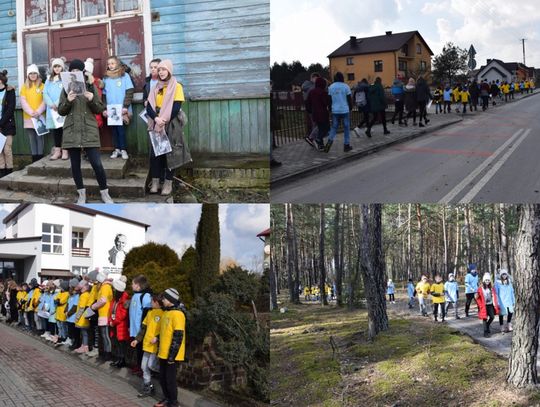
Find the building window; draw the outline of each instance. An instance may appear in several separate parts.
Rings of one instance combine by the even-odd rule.
[[[51,18],[52,22],[55,22],[68,20],[72,20],[76,19],[76,0],[52,0],[51,4],[52,8]]]
[[[48,51],[49,47],[48,40],[48,32],[39,32],[41,33],[30,34],[26,34],[25,38],[27,65],[34,64],[38,65],[41,77],[45,77],[50,63]]]
[[[87,274],[88,272],[88,267],[78,266],[72,266],[72,273],[75,275],[79,276],[83,276]]]
[[[407,71],[407,62],[405,61],[399,60],[399,70],[404,72]]]
[[[418,43],[416,45],[416,52],[417,54],[421,54],[422,52],[421,45],[422,44]]]
[[[420,64],[420,68],[422,71],[426,71],[426,63],[425,61],[421,61]]]
[[[353,61],[353,57],[348,57],[346,61],[346,64],[349,65],[354,65]]]
[[[25,0],[25,22],[26,26],[29,26],[48,23],[48,18],[47,14],[48,6],[48,0]]]
[[[355,79],[355,74],[353,73],[348,73],[347,76],[347,80],[350,81],[354,81]]]
[[[383,61],[381,60],[376,60],[378,61],[374,61],[374,71],[377,72],[382,72],[383,70]]]
[[[72,231],[72,248],[83,248],[84,238],[84,232],[80,231]]]
[[[407,56],[408,56],[408,44],[405,44],[403,45],[401,50],[404,55]]]
[[[82,0],[81,5],[81,16],[82,18],[95,16],[102,15],[106,14],[106,0]]]
[[[114,1],[114,11],[116,12],[120,12],[138,10],[139,8],[139,0],[118,0]]]
[[[43,223],[42,226],[42,252],[49,253],[62,254],[62,231],[63,227],[62,225],[58,225]]]

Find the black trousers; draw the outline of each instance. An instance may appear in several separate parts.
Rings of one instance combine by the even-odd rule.
[[[54,146],[58,148],[61,148],[63,135],[63,128],[60,128],[56,129],[50,129],[50,131],[53,135],[54,139]]]
[[[474,297],[475,293],[467,293],[466,296],[465,312],[468,317],[468,315],[470,306],[473,299],[474,299],[475,303],[477,303],[475,298]]]
[[[330,123],[328,122],[317,122],[316,124],[318,129],[317,136],[316,140],[319,145],[324,144],[324,140],[328,135],[330,128]]]
[[[385,132],[387,130],[386,121],[386,114],[385,110],[377,112],[373,112],[373,116],[371,120],[367,125],[368,129],[370,129],[375,123],[378,119],[380,120],[383,126]]]
[[[395,103],[395,110],[391,120],[393,123],[397,115],[399,122],[400,125],[402,123],[404,108],[404,102],[400,100],[396,100]]]
[[[442,319],[444,320],[446,315],[445,304],[443,303],[433,303],[433,314],[436,320],[438,316],[439,305],[441,309]]]
[[[72,339],[73,343],[72,347],[75,349],[80,347],[81,346],[81,342],[80,329],[76,327],[74,323],[68,322],[68,337]]]
[[[513,314],[514,313],[509,312],[507,308],[507,323],[511,323],[512,318]],[[503,325],[504,321],[504,315],[499,315],[499,321],[500,325]]]
[[[488,319],[483,319],[484,333],[490,333],[490,325],[492,322],[494,318],[495,314],[495,310],[493,304],[487,304],[486,306],[486,310],[488,317]]]
[[[171,180],[173,179],[173,175],[172,171],[168,168],[167,161],[167,153],[156,157],[154,153],[153,148],[150,148],[150,172],[151,178],[155,178]]]
[[[107,183],[105,171],[101,161],[101,157],[99,152],[99,148],[95,147],[85,149],[86,154],[96,176],[100,189],[103,190],[107,189]],[[71,165],[72,175],[76,185],[77,189],[83,189],[84,186],[81,168],[81,148],[69,148],[69,154]]]
[[[169,364],[166,359],[159,359],[160,367],[160,385],[161,385],[163,394],[168,403],[175,405],[177,404],[177,387],[176,378],[177,374],[178,362],[175,361],[173,364]]]
[[[389,298],[389,301],[395,301],[395,297],[394,294],[388,294]]]

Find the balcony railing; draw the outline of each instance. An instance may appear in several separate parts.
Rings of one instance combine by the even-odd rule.
[[[75,257],[90,257],[90,249],[88,248],[72,248],[72,256]]]

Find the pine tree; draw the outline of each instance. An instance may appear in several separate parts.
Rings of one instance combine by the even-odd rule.
[[[202,204],[202,211],[196,234],[196,244],[198,276],[193,281],[193,289],[194,297],[200,296],[209,287],[215,283],[219,275],[220,253],[220,238],[218,204]]]

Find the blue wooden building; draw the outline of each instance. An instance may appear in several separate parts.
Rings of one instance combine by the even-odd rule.
[[[189,121],[187,131],[188,143],[194,153],[237,156],[249,154],[266,155],[269,149],[269,0],[16,0],[0,0],[0,69],[8,69],[9,83],[20,90],[28,63],[36,63],[44,73],[52,57],[64,56],[68,59],[94,57],[96,76],[103,76],[107,55],[117,55],[131,67],[136,86],[140,91],[152,57],[172,59],[174,65],[175,75],[184,85],[187,101],[184,105]],[[148,146],[144,123],[136,117],[128,130],[128,146],[131,151],[146,154]],[[14,141],[14,153],[25,154],[30,150],[22,129],[21,111],[17,111],[20,131]],[[134,104],[136,115],[142,108],[142,103]],[[102,146],[106,148],[108,143],[106,133],[102,139]],[[140,100],[141,93],[136,94],[136,100]]]

